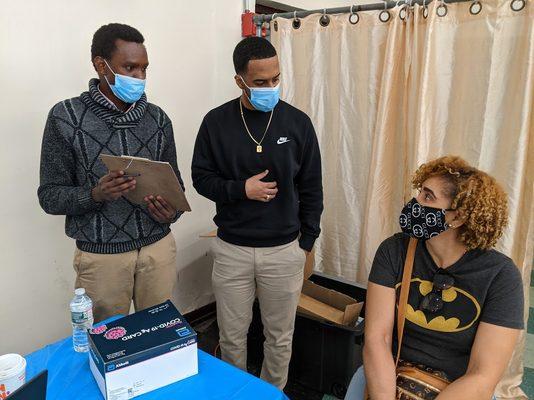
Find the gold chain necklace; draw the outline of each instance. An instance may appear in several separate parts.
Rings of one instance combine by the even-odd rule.
[[[263,150],[262,143],[265,138],[271,123],[274,110],[275,109],[271,110],[271,111],[268,123],[264,133],[263,136],[259,142],[254,138],[249,129],[246,123],[244,116],[242,103],[241,99],[239,100],[240,106],[240,111],[242,119],[243,122],[246,130],[251,139],[256,143],[256,152],[261,154]]]

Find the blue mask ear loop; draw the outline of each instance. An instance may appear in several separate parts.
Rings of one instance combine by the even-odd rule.
[[[248,88],[251,93],[251,88],[245,83],[244,78],[240,75],[238,75],[242,81],[244,85]],[[245,96],[246,96],[250,103],[251,105],[252,103],[251,98],[248,96],[246,90],[243,92],[245,92]]]
[[[116,76],[116,74],[112,69],[105,58],[104,59],[104,60],[107,66],[114,76]],[[109,87],[111,88],[112,85],[110,83],[107,77],[104,74],[104,77],[106,81],[107,82]]]

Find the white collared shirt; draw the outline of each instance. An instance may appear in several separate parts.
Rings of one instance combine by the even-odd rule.
[[[117,111],[122,112],[104,93],[100,90],[99,85],[97,85],[97,88],[100,94],[114,107]],[[131,104],[131,106],[123,113],[126,113],[132,110],[135,106],[136,102],[135,102]]]

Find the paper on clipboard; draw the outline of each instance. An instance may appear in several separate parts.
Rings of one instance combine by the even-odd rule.
[[[144,198],[150,195],[161,196],[174,207],[177,211],[192,211],[176,175],[170,164],[166,162],[154,161],[144,158],[128,156],[116,156],[101,154],[100,158],[110,171],[118,171],[122,170],[131,175],[141,174],[136,179],[137,183],[135,189],[125,195],[127,199],[136,204],[145,204]]]

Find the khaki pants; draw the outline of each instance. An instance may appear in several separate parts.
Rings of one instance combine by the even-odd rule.
[[[133,298],[135,310],[142,310],[170,299],[176,280],[176,245],[174,237],[171,232],[166,237],[151,245],[130,252],[117,254],[95,254],[76,250],[74,260],[74,268],[77,274],[75,288],[85,288],[86,292],[93,302],[95,323],[118,314],[128,315]]]
[[[305,261],[305,253],[296,241],[286,245],[267,248],[252,248],[233,245],[216,238],[212,245],[214,263],[212,282],[217,304],[217,316],[220,333],[220,343],[222,359],[246,371],[247,365],[247,334],[252,318],[252,308],[256,293],[259,301],[265,337],[264,350],[264,359],[261,374],[262,379],[282,389],[286,384],[291,353],[295,316],[303,281],[303,272]]]

